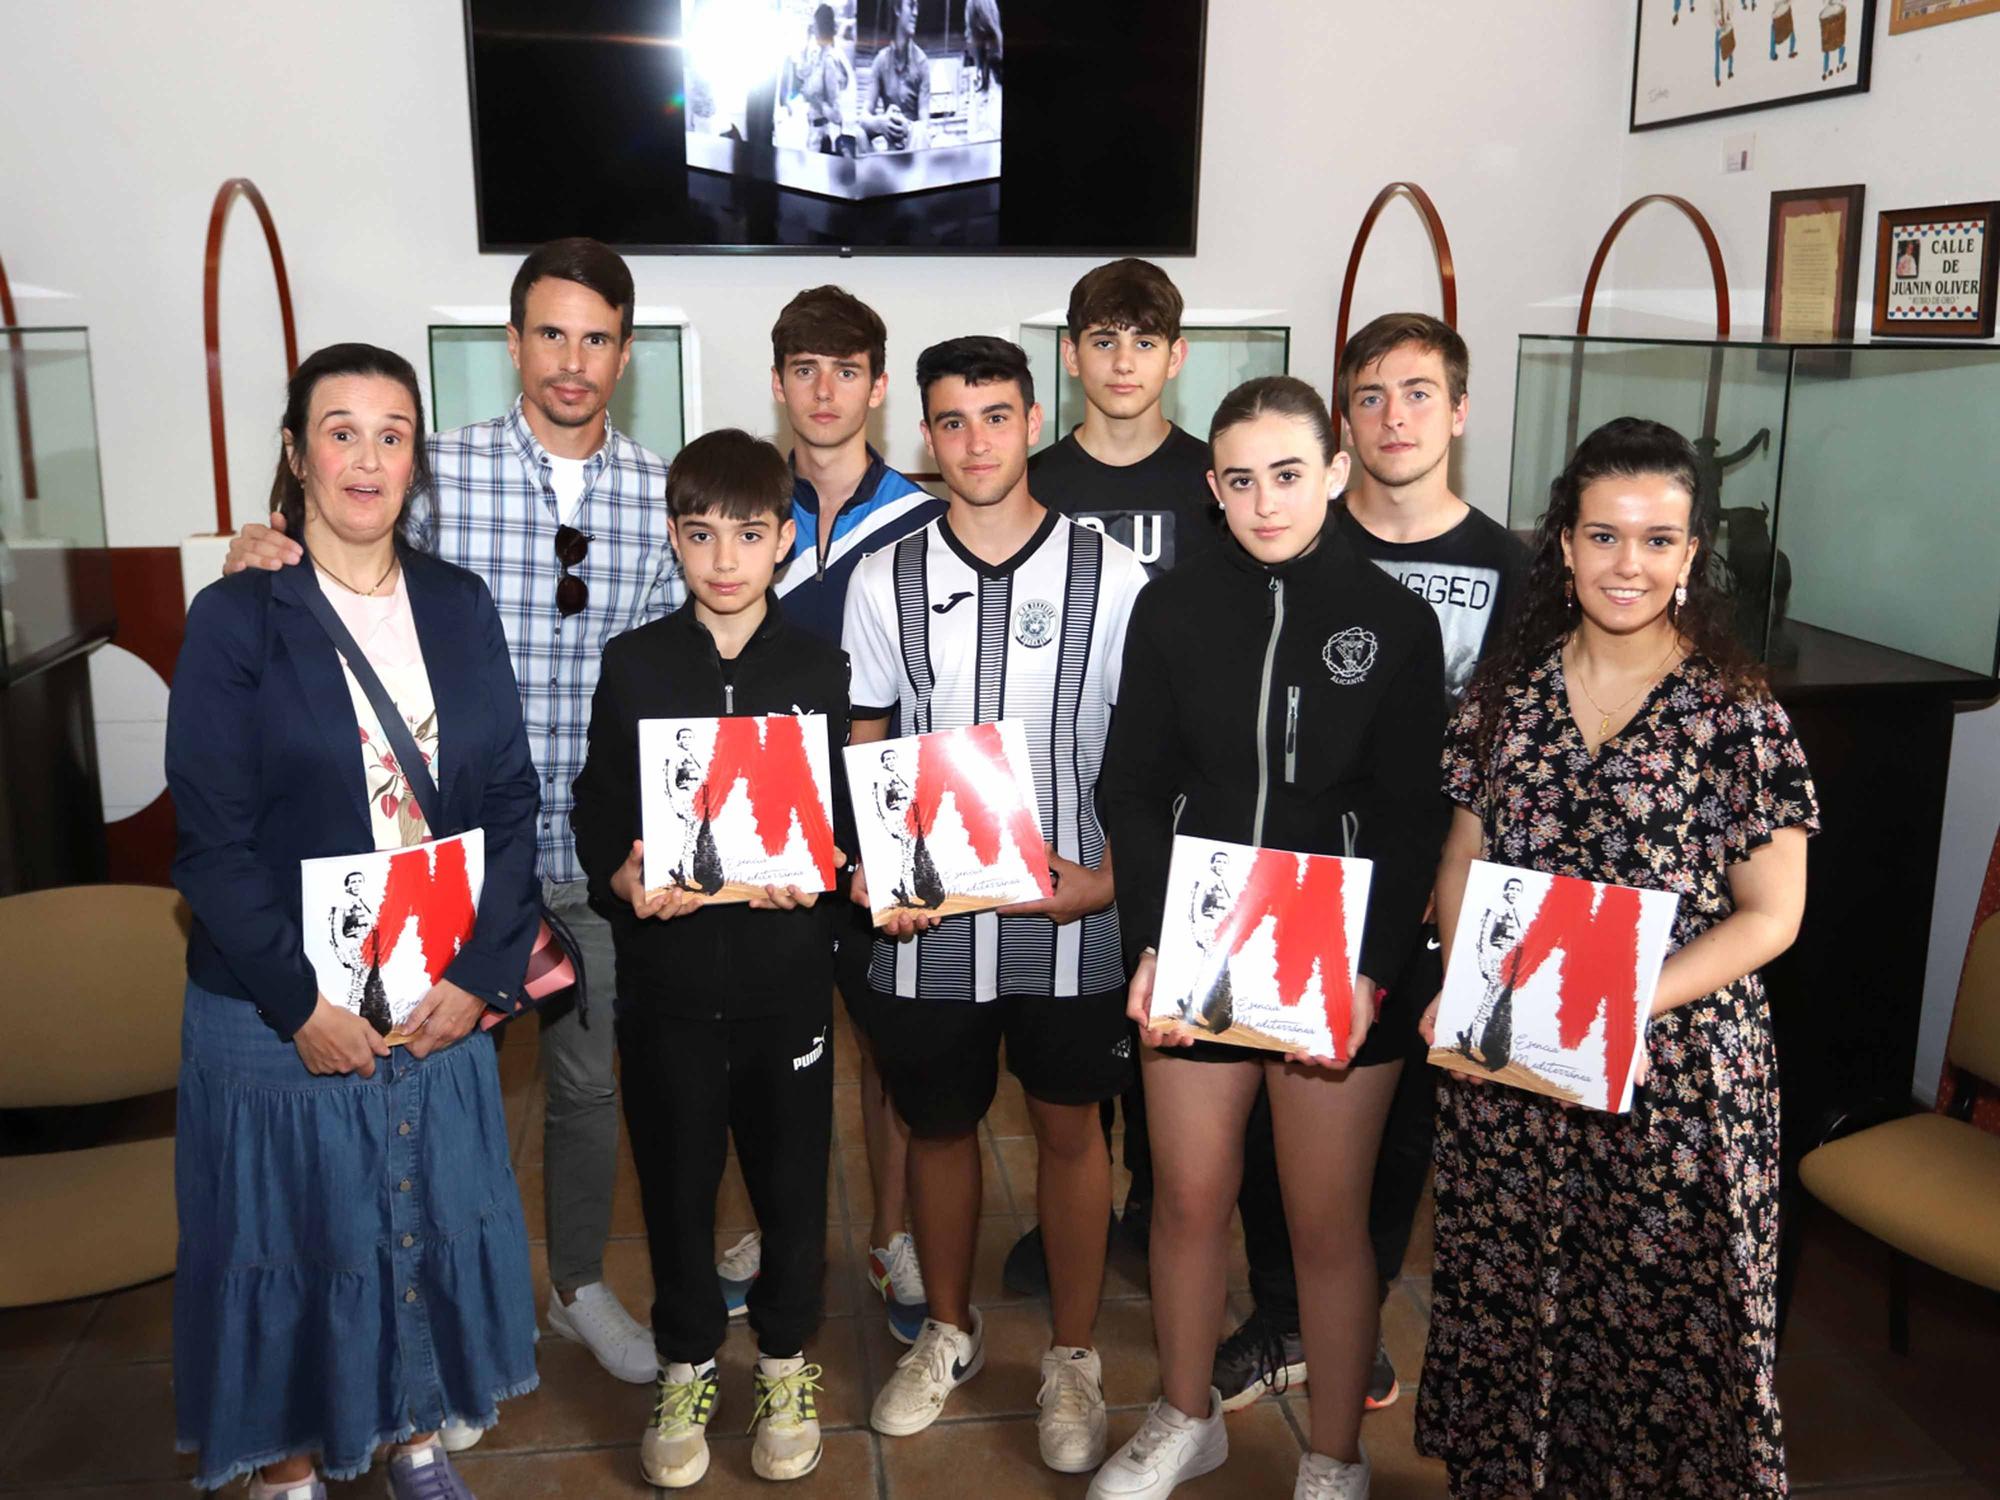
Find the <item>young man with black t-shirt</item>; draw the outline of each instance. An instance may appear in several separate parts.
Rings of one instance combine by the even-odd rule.
[[[873,1403],[871,1426],[890,1436],[912,1435],[934,1422],[952,1391],[984,1364],[983,1328],[969,1300],[982,1190],[977,1127],[995,1096],[1003,1039],[1008,1067],[1022,1082],[1038,1143],[1037,1200],[1047,1239],[1054,1341],[1042,1358],[1039,1431],[1043,1461],[1062,1472],[1089,1472],[1104,1459],[1106,1424],[1099,1358],[1091,1346],[1106,1253],[1111,1178],[1098,1124],[1098,1105],[1127,1089],[1135,1066],[1110,857],[1093,802],[1132,603],[1147,579],[1128,548],[1046,509],[1029,494],[1026,455],[1041,425],[1025,354],[1003,339],[970,336],[928,348],[917,361],[926,443],[949,489],[947,515],[860,563],[848,592],[843,642],[853,662],[853,744],[886,738],[892,713],[906,735],[1012,718],[1025,728],[1055,895],[995,913],[893,916],[873,948],[868,1006],[876,1066],[910,1131],[908,1179],[931,1316]],[[866,905],[866,871],[856,875],[854,899]]]
[[[1221,533],[1219,512],[1205,480],[1210,464],[1207,442],[1172,424],[1161,408],[1167,385],[1177,377],[1189,351],[1181,333],[1182,295],[1161,269],[1144,260],[1126,258],[1092,269],[1072,289],[1060,351],[1067,372],[1081,383],[1086,403],[1083,423],[1031,461],[1029,473],[1036,497],[1049,508],[1126,543],[1155,574],[1216,543]]]
[[[1083,386],[1085,418],[1075,430],[1030,460],[1029,474],[1036,498],[1052,510],[1127,544],[1154,576],[1215,545],[1222,534],[1221,513],[1206,482],[1211,460],[1207,443],[1173,424],[1161,409],[1167,386],[1177,377],[1189,351],[1181,332],[1183,297],[1166,273],[1150,262],[1129,257],[1094,268],[1074,284],[1060,347],[1065,368]],[[1151,1159],[1140,1084],[1136,1075],[1121,1103],[1125,1120],[1123,1160],[1130,1177],[1121,1225],[1126,1241],[1143,1256],[1147,1247],[1152,1193]],[[1039,1225],[1022,1236],[1008,1256],[1002,1277],[1009,1291],[1037,1296],[1048,1289]]]
[[[1509,531],[1452,493],[1448,473],[1451,442],[1465,430],[1469,359],[1463,340],[1447,324],[1423,314],[1388,314],[1362,327],[1344,347],[1336,375],[1336,403],[1357,465],[1338,516],[1343,535],[1360,553],[1433,606],[1442,629],[1447,694],[1461,694],[1523,584],[1528,551]],[[1251,1404],[1265,1392],[1306,1380],[1291,1249],[1277,1184],[1269,1110],[1262,1100],[1251,1116],[1240,1205],[1255,1310],[1218,1350],[1215,1376],[1226,1410]],[[1370,1209],[1370,1230],[1384,1297],[1402,1264],[1429,1163],[1434,1116],[1435,1074],[1419,1041],[1405,1060],[1378,1157]],[[1442,965],[1436,926],[1426,923],[1421,944],[1404,966],[1400,984],[1430,996],[1442,985]],[[1385,1345],[1379,1349],[1366,1401],[1370,1409],[1391,1404],[1400,1391]]]

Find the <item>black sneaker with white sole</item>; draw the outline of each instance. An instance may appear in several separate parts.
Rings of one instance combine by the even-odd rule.
[[[1260,1311],[1255,1311],[1218,1346],[1213,1378],[1224,1412],[1242,1409],[1267,1395],[1306,1385],[1307,1369],[1301,1335],[1296,1329],[1284,1332],[1268,1321]]]

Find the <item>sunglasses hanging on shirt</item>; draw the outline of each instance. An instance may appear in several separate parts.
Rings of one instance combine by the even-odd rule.
[[[586,580],[569,571],[581,564],[587,553],[591,538],[573,527],[566,524],[558,526],[555,536],[555,553],[562,570],[556,597],[559,615],[566,619],[582,611],[588,604],[589,592]]]

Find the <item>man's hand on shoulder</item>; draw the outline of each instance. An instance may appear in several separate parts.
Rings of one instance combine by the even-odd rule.
[[[286,535],[284,518],[279,512],[272,512],[269,526],[247,523],[231,541],[223,567],[223,574],[228,575],[253,567],[269,571],[276,571],[301,561],[304,555],[302,545]]]

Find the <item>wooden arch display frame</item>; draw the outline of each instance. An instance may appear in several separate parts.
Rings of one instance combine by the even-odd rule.
[[[239,196],[248,201],[259,219],[267,246],[278,295],[284,341],[287,379],[297,369],[298,359],[294,314],[286,266],[275,223],[261,192],[249,178],[237,177],[224,180],[216,194],[208,221],[203,278],[203,319],[211,450],[215,491],[217,535],[229,535],[233,530],[224,421],[219,333],[219,286],[222,244],[230,209]]]
[[[12,379],[15,399],[18,440],[25,502],[38,499],[38,481],[34,460],[28,384],[23,344],[14,301],[4,262],[0,260],[0,325],[6,326],[9,350],[13,358]]]
[[[1353,296],[1363,254],[1376,223],[1384,209],[1399,194],[1407,195],[1418,211],[1428,231],[1439,274],[1442,296],[1442,321],[1455,329],[1457,325],[1457,291],[1455,263],[1442,219],[1431,196],[1415,182],[1400,180],[1388,183],[1377,194],[1360,223],[1345,270],[1338,307],[1334,351],[1334,367],[1337,372],[1347,339]]]
[[[1728,283],[1719,242],[1704,214],[1686,198],[1671,194],[1655,193],[1641,196],[1625,207],[1614,220],[1601,239],[1586,278],[1578,311],[1577,336],[1588,336],[1597,288],[1610,251],[1626,225],[1643,209],[1654,204],[1665,204],[1676,209],[1687,218],[1699,235],[1708,259],[1716,300],[1716,340],[1726,340],[1730,337],[1731,317]]]

